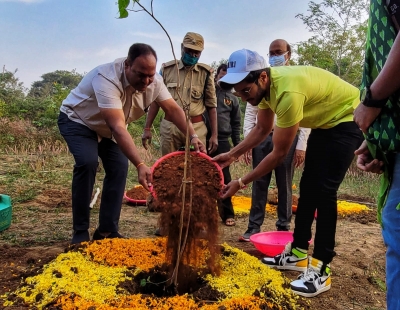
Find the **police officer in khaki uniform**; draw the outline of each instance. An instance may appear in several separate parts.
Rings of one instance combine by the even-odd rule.
[[[204,48],[204,40],[201,35],[193,32],[188,32],[185,36],[181,45],[182,56],[178,63],[179,73],[179,81],[178,79],[175,60],[163,64],[160,74],[162,75],[164,82],[172,96],[182,108],[184,105],[178,95],[178,91],[185,105],[190,104],[189,116],[196,134],[190,136],[191,141],[196,136],[206,145],[207,128],[204,120],[203,113],[207,110],[210,122],[211,131],[208,152],[212,153],[216,150],[218,145],[217,128],[217,114],[216,109],[217,105],[215,87],[213,79],[212,68],[206,64],[197,63]],[[161,145],[162,155],[170,153],[177,150],[185,145],[186,138],[166,115],[162,120],[160,126]],[[151,141],[152,134],[150,129],[159,110],[159,106],[154,102],[151,106],[149,110],[142,138],[143,145],[147,150],[147,141]]]

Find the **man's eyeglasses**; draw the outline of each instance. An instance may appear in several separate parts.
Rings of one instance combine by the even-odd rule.
[[[254,84],[256,83],[257,79],[256,79],[250,87],[246,90],[243,89],[243,90],[233,92],[234,95],[238,97],[244,96],[242,97],[248,97],[251,90]]]

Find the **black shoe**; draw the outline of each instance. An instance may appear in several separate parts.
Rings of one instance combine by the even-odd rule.
[[[93,235],[93,240],[101,240],[107,238],[125,238],[125,237],[117,232],[114,232],[110,233],[106,236],[101,235],[98,229],[97,228]]]
[[[86,242],[90,241],[90,238],[88,230],[76,230],[78,231],[74,231],[73,236],[71,242],[71,244],[78,244],[82,242]]]
[[[283,227],[277,226],[277,231],[289,231],[291,230],[287,227]]]
[[[251,236],[260,232],[260,229],[258,228],[249,228],[243,235],[239,237],[239,241],[244,242],[249,242]]]

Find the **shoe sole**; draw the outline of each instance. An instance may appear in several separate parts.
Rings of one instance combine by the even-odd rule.
[[[238,241],[241,242],[250,242],[250,239],[247,239],[241,236],[242,237],[239,237]]]
[[[330,284],[325,287],[314,293],[309,293],[301,292],[291,289],[293,293],[294,293],[301,296],[311,298],[316,296],[320,294],[329,290],[330,290],[331,286]]]

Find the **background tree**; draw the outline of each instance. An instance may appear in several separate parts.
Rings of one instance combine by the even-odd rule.
[[[4,104],[8,104],[12,102],[17,99],[21,99],[25,97],[25,93],[26,89],[23,85],[15,75],[17,69],[12,72],[6,70],[5,66],[3,66],[3,70],[0,73],[0,101],[4,103]]]
[[[310,2],[308,10],[309,14],[299,14],[295,16],[301,19],[306,26],[315,35],[308,40],[300,42],[295,45],[295,52],[297,55],[297,63],[300,65],[313,65],[327,70],[337,75],[348,82],[356,86],[361,85],[362,65],[364,61],[364,54],[366,35],[368,16],[368,0],[324,0],[320,3]]]
[[[71,71],[61,70],[57,70],[53,72],[43,74],[41,77],[42,80],[33,82],[30,90],[28,95],[31,97],[40,98],[44,98],[48,96],[53,94],[58,91],[55,87],[55,85],[59,85],[63,88],[66,88],[70,90],[76,87],[79,83],[83,77],[83,75],[79,73],[77,73],[75,69]]]

